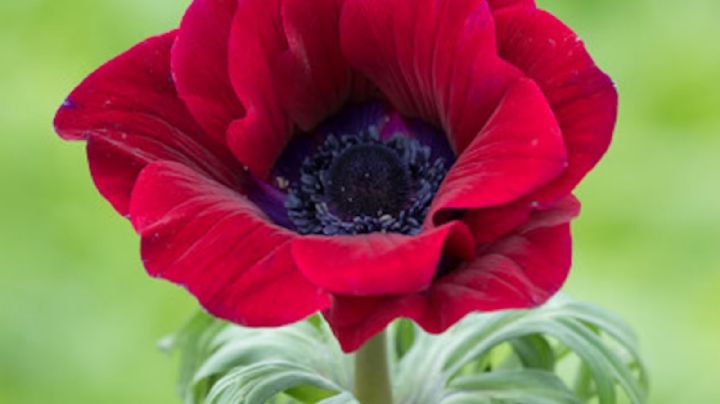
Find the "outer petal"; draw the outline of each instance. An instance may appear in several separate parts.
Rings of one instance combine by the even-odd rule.
[[[490,7],[494,10],[499,10],[503,8],[509,7],[520,6],[524,7],[535,8],[535,0],[489,0]]]
[[[562,129],[568,152],[569,166],[561,176],[539,192],[536,197],[541,202],[550,204],[569,193],[586,174],[599,160],[609,146],[617,115],[617,94],[611,79],[598,69],[582,43],[568,27],[547,12],[525,8],[509,8],[495,13],[498,33],[500,55],[521,69],[541,87],[554,111]]]
[[[443,253],[467,259],[472,259],[473,246],[472,237],[466,227],[459,222],[453,222],[418,236],[376,233],[367,235],[326,237],[314,236],[298,238],[293,241],[292,250],[296,263],[305,276],[315,284],[333,293],[358,296],[416,292],[427,288],[436,274]]]
[[[414,319],[420,318],[427,304],[426,297],[420,294],[412,294],[403,296],[393,295],[370,297],[334,296],[332,307],[324,313],[325,318],[331,327],[343,350],[348,353],[353,352],[361,347],[370,339],[383,330],[394,320],[401,317]]]
[[[527,197],[520,200],[497,207],[468,210],[464,215],[463,220],[472,231],[477,243],[489,243],[511,232],[528,221],[532,211],[537,208]]]
[[[569,223],[553,226],[528,229],[508,236],[496,243],[482,248],[480,257],[475,261],[466,265],[442,279],[435,285],[424,316],[416,320],[430,332],[442,332],[473,311],[488,311],[534,307],[544,303],[561,288],[570,270],[572,250]]]
[[[510,89],[488,124],[480,133],[451,169],[441,187],[432,205],[429,217],[436,224],[442,220],[437,214],[450,209],[474,209],[505,204],[528,194],[558,175],[566,167],[565,150],[561,132],[552,111],[537,86],[531,80],[521,79]]]
[[[429,291],[417,294],[370,297],[335,296],[332,307],[325,314],[344,350],[348,352],[356,350],[366,341],[398,317],[411,318],[429,332],[441,333],[471,312],[532,307],[543,303],[561,287],[569,271],[571,260],[571,241],[568,222],[578,212],[574,199],[547,211],[534,213],[528,225],[494,243],[480,245],[477,249],[477,258],[435,281]]]
[[[521,227],[530,221],[533,212],[541,212],[546,219],[544,226],[551,226],[547,223],[561,224],[568,222],[579,214],[580,208],[580,203],[574,196],[569,195],[552,207],[543,207],[531,202],[526,198],[516,202],[496,208],[474,210],[467,213],[463,220],[470,228],[474,235],[476,242],[480,244],[489,243],[502,237]],[[535,224],[539,223],[536,219]]]
[[[246,116],[233,122],[228,131],[228,145],[235,156],[255,174],[262,178],[266,178],[292,134],[291,120],[283,109],[274,87],[274,79],[271,68],[272,59],[287,49],[287,42],[282,30],[280,15],[281,2],[277,0],[248,0],[238,2],[229,39],[229,61],[231,82],[236,93],[246,109]]]
[[[232,88],[228,71],[228,43],[231,25],[235,10],[236,0],[194,0],[188,9],[180,26],[177,39],[172,52],[172,68],[179,94],[186,104],[194,117],[202,126],[206,132],[224,143],[227,129],[232,121],[244,115],[244,110]]]
[[[341,43],[343,51],[352,66],[372,80],[404,116],[419,117],[444,128],[457,152],[463,151],[484,125],[509,85],[521,74],[497,56],[493,18],[486,0],[417,0],[346,0],[341,19]]]
[[[142,173],[133,192],[131,211],[133,224],[142,237],[142,252],[144,265],[151,275],[167,279],[188,288],[206,309],[214,315],[237,323],[252,326],[278,326],[299,320],[330,305],[326,294],[307,281],[294,266],[289,249],[293,233],[268,224],[261,211],[240,194],[177,163],[159,162],[147,167]]]
[[[272,65],[276,87],[281,102],[293,121],[304,130],[309,131],[330,114],[340,109],[350,93],[352,78],[349,66],[343,57],[340,47],[339,23],[342,0],[284,0],[282,4],[282,19],[289,48],[272,61]]]
[[[228,134],[230,147],[238,158],[256,174],[263,177],[267,175],[289,140],[294,124],[309,131],[329,115],[337,111],[349,96],[355,82],[340,50],[339,39],[340,0],[318,0],[310,2],[299,0],[246,0],[238,3],[230,39],[230,64],[231,80],[238,96],[246,107],[247,115],[233,123]]]
[[[237,182],[234,172],[239,172],[233,158],[221,146],[205,136],[197,126],[183,103],[178,97],[170,76],[170,50],[176,35],[172,32],[142,42],[95,71],[76,88],[64,103],[55,117],[55,128],[63,138],[71,140],[88,140],[88,156],[91,172],[99,190],[122,215],[127,214],[130,194],[136,178],[144,166],[158,159],[178,161],[227,184]]]

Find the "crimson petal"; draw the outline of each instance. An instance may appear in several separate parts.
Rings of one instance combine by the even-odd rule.
[[[333,306],[325,312],[324,316],[331,327],[344,352],[350,353],[355,351],[361,347],[370,339],[383,330],[394,320],[401,317],[414,319],[421,318],[426,305],[426,297],[419,294],[401,296],[393,295],[370,297],[338,296],[333,297]]]
[[[301,129],[309,131],[330,114],[340,109],[350,93],[352,76],[349,67],[342,54],[340,47],[339,20],[342,0],[285,0],[282,5],[282,20],[289,48],[272,60],[275,88],[281,102],[291,118]]]
[[[144,41],[101,67],[84,80],[71,94],[57,113],[54,124],[57,132],[64,138],[70,140],[88,140],[88,160],[93,178],[99,190],[120,214],[127,215],[130,196],[137,175],[150,161],[169,160],[181,162],[222,182],[229,184],[237,181],[235,174],[237,166],[233,158],[217,143],[205,136],[192,118],[183,102],[179,99],[171,78],[170,65],[170,50],[176,35],[174,31]]]
[[[429,332],[441,333],[471,312],[533,307],[543,303],[560,289],[568,274],[571,262],[571,241],[568,222],[579,213],[577,201],[571,197],[551,210],[535,212],[527,225],[493,243],[480,245],[477,249],[477,258],[435,281],[429,291],[401,296],[393,295],[364,297],[348,296],[334,296],[332,307],[325,312],[325,316],[346,353],[354,351],[396,318],[403,317],[412,319]]]
[[[551,227],[534,227],[512,234],[489,246],[482,248],[479,258],[454,272],[441,280],[434,285],[424,318],[418,320],[429,332],[441,333],[466,315],[475,311],[489,311],[535,307],[544,303],[560,289],[568,275],[571,264],[571,240],[569,224],[565,223]]]
[[[244,115],[244,110],[233,91],[228,72],[228,38],[235,9],[236,0],[194,0],[188,9],[181,23],[172,53],[172,68],[179,94],[185,102],[193,116],[206,132],[224,143],[227,129],[232,121]]]
[[[535,0],[489,0],[490,7],[494,10],[498,10],[507,7],[521,6],[524,7],[535,8]]]
[[[472,237],[466,227],[461,222],[452,222],[417,236],[378,233],[352,236],[311,236],[298,238],[293,241],[292,250],[296,263],[305,276],[315,284],[333,293],[348,295],[375,295],[416,292],[427,288],[433,280],[443,253],[468,260],[473,258],[473,244]]]
[[[246,116],[233,122],[228,133],[230,146],[237,158],[249,167],[252,172],[261,177],[267,176],[290,139],[294,124],[305,130],[313,129],[318,123],[340,109],[350,95],[354,80],[340,50],[339,37],[339,16],[341,5],[339,0],[318,0],[311,2],[296,0],[279,1],[249,0],[238,3],[230,38],[230,66],[231,80],[236,93],[248,111]]]
[[[528,221],[531,213],[535,209],[539,207],[528,198],[524,198],[518,201],[496,207],[485,208],[468,210],[464,215],[463,220],[472,231],[477,243],[486,243],[491,242],[509,233]]]
[[[610,78],[598,68],[575,33],[559,20],[545,11],[526,8],[509,8],[495,13],[500,53],[502,57],[521,69],[540,86],[554,111],[563,133],[568,153],[568,166],[562,175],[542,189],[535,198],[544,203],[551,203],[568,194],[577,184],[597,163],[609,146],[617,115],[617,92]]]
[[[428,219],[436,224],[440,219],[438,212],[450,209],[475,209],[505,204],[528,194],[558,175],[566,167],[565,150],[561,132],[553,113],[539,88],[531,80],[521,79],[510,89],[488,124],[480,133],[451,169],[436,196]]]
[[[249,0],[238,2],[229,37],[229,69],[231,82],[236,94],[246,109],[246,115],[232,123],[227,134],[228,145],[234,155],[256,175],[261,178],[266,179],[292,134],[292,124],[282,105],[273,85],[274,79],[271,64],[273,58],[287,50],[288,45],[282,30],[280,15],[281,2],[277,0]]]
[[[404,116],[422,117],[425,121],[444,127],[456,152],[461,153],[487,121],[510,84],[520,75],[518,70],[498,57],[496,47],[493,17],[485,0],[434,1],[430,0],[346,0],[341,19],[341,47],[351,65],[373,81]]]
[[[142,237],[142,254],[145,267],[151,275],[169,280],[189,289],[206,309],[215,316],[248,326],[277,326],[297,321],[330,305],[328,296],[304,278],[294,265],[290,252],[290,244],[294,234],[282,228],[269,224],[261,211],[240,194],[180,164],[171,162],[156,162],[144,169],[133,192],[131,207],[132,223]]]

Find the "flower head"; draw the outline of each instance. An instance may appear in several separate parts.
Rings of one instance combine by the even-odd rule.
[[[185,286],[211,314],[247,326],[276,326],[296,321],[322,310],[345,350],[353,351],[397,317],[409,317],[431,332],[441,332],[472,311],[530,307],[543,303],[562,286],[571,265],[570,221],[579,211],[572,190],[607,150],[616,118],[617,96],[612,81],[596,67],[576,35],[555,17],[535,7],[533,0],[194,0],[178,30],[145,40],[94,72],[65,100],[55,119],[56,131],[67,140],[85,140],[94,184],[120,214],[127,216],[141,237],[143,263],[150,274]]]

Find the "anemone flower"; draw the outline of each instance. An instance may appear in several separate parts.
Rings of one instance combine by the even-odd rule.
[[[596,66],[578,37],[563,23],[528,0],[194,0],[177,30],[147,39],[93,72],[66,100],[56,116],[55,129],[66,140],[86,140],[90,172],[99,191],[142,237],[141,258],[149,274],[182,285],[214,316],[249,327],[281,326],[322,311],[345,352],[355,351],[397,317],[410,318],[430,333],[441,333],[471,312],[539,306],[555,294],[565,281],[571,264],[570,222],[580,208],[571,192],[607,150],[616,119],[617,95],[611,80]]]

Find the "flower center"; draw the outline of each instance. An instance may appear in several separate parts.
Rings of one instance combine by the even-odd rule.
[[[381,139],[380,132],[374,124],[355,129],[358,133],[338,136],[330,134],[314,152],[305,158],[301,166],[298,180],[290,185],[285,205],[288,216],[299,233],[333,235],[390,232],[408,234],[419,233],[432,200],[447,172],[445,161],[442,157],[433,157],[431,148],[423,144],[409,133],[399,132]]]
[[[335,159],[329,169],[327,183],[329,200],[334,203],[340,216],[347,219],[358,216],[370,216],[397,215],[405,206],[408,200],[410,181],[408,170],[398,154],[393,150],[383,145],[377,144],[363,144],[349,147]]]

